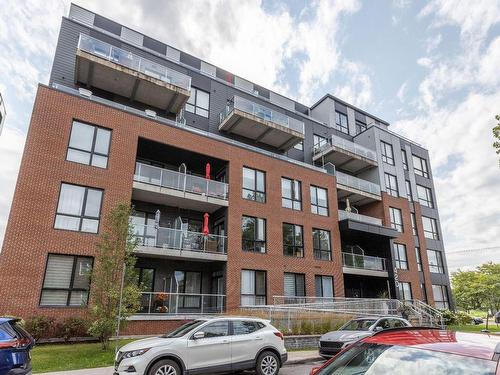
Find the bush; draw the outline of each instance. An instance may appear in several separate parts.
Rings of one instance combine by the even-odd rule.
[[[25,320],[24,327],[33,337],[37,341],[42,338],[49,338],[54,337],[56,325],[55,324],[55,319],[47,316],[40,315],[30,317]]]
[[[446,325],[462,325],[471,324],[472,320],[472,317],[464,312],[458,311],[459,312],[454,312],[449,310],[445,310],[443,311],[442,312],[444,321]]]
[[[70,338],[77,337],[85,337],[89,336],[88,331],[90,325],[88,321],[82,318],[74,317],[71,317],[60,320],[57,324],[57,329],[56,336],[63,338],[65,342],[68,342]]]

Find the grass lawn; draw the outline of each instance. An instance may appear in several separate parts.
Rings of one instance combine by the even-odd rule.
[[[481,324],[479,325],[466,325],[448,326],[449,329],[453,331],[470,332],[476,332],[480,333],[482,329],[486,328],[485,324]],[[490,321],[489,327],[489,331],[492,332],[496,332],[500,333],[500,325],[496,326],[498,325],[495,323],[491,323]]]
[[[112,366],[114,361],[115,347],[115,341],[111,341],[110,348],[106,351],[102,351],[99,343],[62,344],[51,344],[36,346],[32,352],[32,357],[33,373],[39,373],[57,371],[63,371],[90,368]],[[134,340],[120,340],[118,347],[120,347]]]

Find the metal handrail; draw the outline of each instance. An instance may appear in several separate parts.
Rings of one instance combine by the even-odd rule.
[[[158,167],[139,162],[136,162],[136,169],[134,177],[134,181],[142,182],[191,193],[203,195],[210,197],[226,200],[228,199],[228,184],[223,182],[208,179]]]
[[[338,212],[339,216],[339,220],[342,220],[349,219],[365,223],[377,225],[382,226],[382,221],[381,219],[365,215],[352,212],[350,212],[343,210],[339,210]]]
[[[96,56],[137,71],[162,81],[179,87],[189,91],[191,88],[191,77],[175,70],[137,55],[85,34],[80,34],[78,45],[78,49],[92,54]]]
[[[386,260],[385,258],[370,256],[363,255],[343,252],[342,255],[343,262],[343,266],[351,268],[380,271],[387,271]]]
[[[341,149],[355,154],[372,161],[377,161],[377,156],[376,152],[366,147],[343,138],[335,135],[331,135],[324,144],[313,148],[313,156],[324,151],[333,146]]]
[[[226,294],[206,294],[184,293],[154,292],[142,292],[141,305],[140,314],[170,314],[174,315],[183,314],[223,314],[225,310]]]
[[[229,116],[233,109],[237,109],[267,121],[272,122],[303,134],[305,133],[305,128],[303,122],[276,111],[264,106],[238,96],[234,96],[232,100],[227,104],[225,109],[219,114],[219,125],[223,122],[225,118]]]
[[[369,181],[358,178],[359,177],[352,176],[342,172],[336,171],[335,174],[338,185],[343,185],[349,187],[355,188],[355,189],[376,195],[380,196],[381,192],[380,185],[374,183]]]

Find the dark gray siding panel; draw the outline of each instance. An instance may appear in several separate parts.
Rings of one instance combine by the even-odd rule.
[[[94,26],[102,29],[119,36],[121,35],[121,26],[120,24],[101,16],[97,14],[96,13],[94,20]]]
[[[196,69],[200,70],[201,68],[201,60],[188,54],[181,52],[180,56],[180,60],[181,62],[190,66]]]
[[[145,36],[144,37],[143,42],[143,46],[162,55],[166,55],[167,47],[167,45],[149,37]]]

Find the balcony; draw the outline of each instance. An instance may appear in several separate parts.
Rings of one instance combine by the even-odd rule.
[[[137,314],[142,316],[142,314],[164,316],[186,315],[211,314],[222,314],[225,310],[226,295],[222,294],[200,294],[178,293],[154,292],[143,292],[141,300],[141,307]],[[134,320],[133,316],[130,320]]]
[[[368,276],[388,277],[387,264],[385,258],[342,252],[343,268],[343,272],[346,274],[350,274]]]
[[[328,142],[318,147],[314,147],[313,152],[313,161],[315,162],[321,160],[323,165],[330,162],[334,164],[337,169],[341,169],[356,174],[370,168],[378,166],[377,157],[375,151],[340,137],[333,135],[328,140]]]
[[[219,130],[229,133],[241,136],[259,143],[271,146],[283,151],[288,150],[298,143],[304,140],[304,123],[300,121],[266,107],[240,97],[234,96],[231,102],[219,116]]]
[[[357,239],[360,236],[366,237],[368,235],[374,235],[389,238],[396,238],[401,234],[392,228],[383,226],[382,220],[378,218],[352,212],[348,212],[344,210],[338,210],[339,218],[339,228],[343,236],[346,236],[350,231]],[[374,237],[370,237],[372,242]]]
[[[228,206],[228,184],[214,180],[210,180],[205,178],[137,162],[134,177],[132,199],[158,204],[177,207],[212,213],[219,208]]]
[[[381,200],[381,191],[379,185],[360,178],[337,171],[335,172],[338,194],[337,192],[338,198],[343,200],[349,198],[350,202],[353,204],[361,205]]]
[[[134,237],[138,239],[139,243],[136,253],[150,256],[167,258],[172,259],[187,259],[199,261],[227,261],[227,249],[226,251],[227,236],[222,236],[210,234],[206,235],[201,233],[184,230],[152,226],[150,225],[140,225],[134,224],[133,229]]]
[[[76,56],[76,67],[75,78],[77,82],[113,93],[117,95],[177,114],[189,98],[191,85],[191,77],[160,64],[146,59],[100,40],[84,34],[80,34]]]
[[[352,220],[368,224],[382,226],[382,220],[378,218],[373,217],[352,212],[348,212],[344,210],[340,210],[338,211],[339,217],[339,221],[346,220]]]

